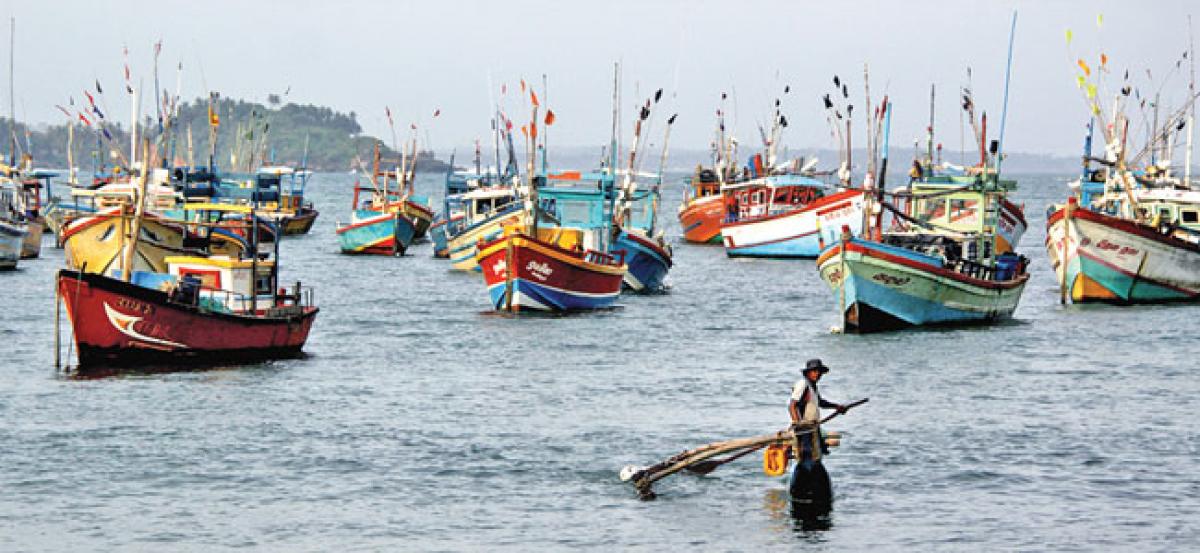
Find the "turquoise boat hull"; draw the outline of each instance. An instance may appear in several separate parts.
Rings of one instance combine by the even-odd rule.
[[[415,234],[415,226],[411,220],[399,213],[383,213],[367,210],[355,210],[351,224],[339,227],[336,232],[342,253],[353,254],[388,255],[403,255],[412,241]]]

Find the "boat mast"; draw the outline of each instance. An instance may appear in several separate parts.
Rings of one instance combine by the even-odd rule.
[[[1195,118],[1195,101],[1196,97],[1195,86],[1195,55],[1191,21],[1191,15],[1188,16],[1189,39],[1189,62],[1190,70],[1189,93],[1191,105],[1188,110],[1186,149],[1185,160],[1185,184],[1190,190],[1191,186],[1192,157],[1193,147],[1193,138]]]
[[[928,165],[931,171],[934,163],[933,152],[935,120],[935,84],[931,84],[930,95],[930,114],[927,138],[927,153]]]
[[[604,189],[606,194],[610,192],[610,187],[615,187],[616,180],[618,156],[619,108],[619,86],[620,62],[615,62],[614,68],[612,107],[612,126],[610,138],[608,169],[610,178]],[[609,248],[605,245],[611,230],[611,225],[615,209],[615,190],[611,190],[611,195],[608,199],[609,203],[609,216],[605,220],[605,231],[601,237],[601,251],[607,252]]]
[[[652,215],[649,229],[648,236],[653,237],[656,229],[660,188],[665,177],[665,170],[667,162],[669,150],[669,142],[672,126],[678,114],[673,114],[667,120],[660,162],[660,169],[658,175],[658,181],[654,188],[652,200]]]
[[[547,159],[548,149],[548,130],[549,124],[543,126],[542,131],[542,158],[541,171],[544,176],[547,172],[548,163]],[[542,100],[547,103],[549,113],[548,92],[548,85],[547,76],[544,72],[542,76],[543,84],[543,95]],[[534,123],[536,126],[536,118]]]
[[[15,68],[15,17],[11,17],[10,21],[10,119],[9,123],[10,129],[10,141],[9,166],[16,167],[16,157],[17,141],[15,111],[15,86],[14,82]]]
[[[135,197],[136,207],[129,238],[125,243],[125,251],[123,252],[122,271],[124,282],[130,282],[132,277],[134,256],[139,238],[145,207],[145,200],[147,193],[148,171],[143,170],[140,175]],[[149,140],[145,139],[143,145],[143,160],[148,154]],[[130,154],[136,156],[136,152]]]
[[[1006,122],[1011,74],[1013,46],[1017,21],[1017,13],[1014,9],[1011,25],[1005,76],[1004,98],[1003,100],[1001,120],[995,164],[996,168],[996,176],[998,180],[1003,156],[1002,156]]]

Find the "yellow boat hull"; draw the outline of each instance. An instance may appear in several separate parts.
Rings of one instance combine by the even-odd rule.
[[[129,215],[122,217],[118,210],[110,210],[100,214],[79,218],[67,224],[62,230],[62,239],[68,267],[73,270],[106,275],[122,268],[125,239],[131,224]],[[168,269],[165,259],[170,256],[181,256],[203,254],[183,223],[147,215],[143,221],[133,260],[132,269],[136,271],[149,271],[165,273]],[[210,238],[206,253],[213,255],[239,256],[246,247],[236,239],[213,233]]]

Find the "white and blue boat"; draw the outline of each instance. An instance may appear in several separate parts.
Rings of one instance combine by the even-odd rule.
[[[847,226],[856,234],[862,230],[864,219],[864,195],[860,190],[847,189],[839,190],[809,176],[785,174],[767,176],[725,185],[723,189],[727,212],[720,228],[727,256],[733,257],[784,258],[816,258],[827,245],[836,241],[842,227]]]
[[[626,287],[636,292],[658,292],[665,289],[665,279],[673,264],[671,246],[666,242],[663,230],[657,227],[657,214],[660,203],[657,185],[651,190],[634,191],[628,194],[627,208],[623,209],[620,224],[616,228],[612,247],[613,251],[625,250],[625,263],[629,266],[624,281]]]

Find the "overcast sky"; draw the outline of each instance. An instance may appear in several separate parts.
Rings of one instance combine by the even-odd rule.
[[[959,146],[958,87],[966,83],[966,68],[971,65],[977,104],[988,112],[991,128],[998,128],[1011,12],[1019,11],[1006,142],[1007,151],[1073,154],[1079,150],[1088,111],[1074,83],[1077,57],[1095,61],[1103,50],[1115,74],[1131,67],[1145,90],[1163,83],[1188,44],[1188,17],[1199,2],[1077,2],[1046,0],[1022,2],[922,1],[876,2],[605,0],[599,2],[496,0],[472,2],[334,1],[7,1],[5,13],[16,18],[16,93],[18,118],[38,123],[62,121],[56,108],[100,78],[109,107],[126,119],[128,99],[122,89],[122,48],[128,45],[135,83],[152,87],[152,44],[162,38],[161,79],[174,90],[176,64],[183,62],[183,97],[195,98],[211,88],[227,96],[261,101],[290,87],[289,100],[356,112],[367,133],[388,136],[384,106],[390,106],[398,122],[428,123],[435,108],[443,113],[431,126],[432,145],[443,150],[489,134],[489,75],[493,97],[508,82],[508,109],[515,120],[526,113],[527,103],[512,97],[521,76],[541,89],[541,75],[549,78],[548,103],[558,116],[550,136],[551,145],[598,146],[607,142],[610,127],[612,63],[623,61],[626,120],[631,118],[636,86],[643,97],[660,87],[667,89],[662,110],[680,113],[671,144],[683,148],[707,148],[721,92],[736,92],[737,133],[748,144],[757,134],[754,125],[786,83],[792,90],[782,101],[791,124],[784,141],[792,150],[832,146],[820,99],[837,73],[851,83],[851,100],[861,108],[863,64],[868,63],[876,97],[886,89],[894,104],[892,147],[909,145],[925,132],[931,83],[938,87],[937,120],[940,141],[952,152]],[[1186,68],[1165,85],[1164,93],[1180,99],[1187,84]],[[1064,31],[1073,29],[1072,52],[1068,52]],[[1156,85],[1148,84],[1145,69],[1151,69]]]

